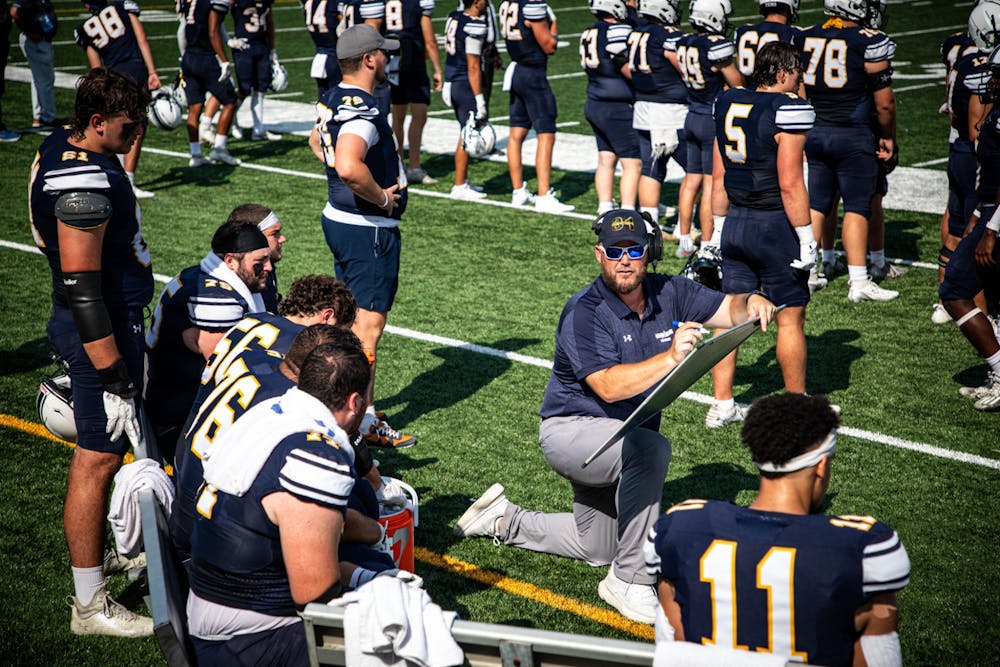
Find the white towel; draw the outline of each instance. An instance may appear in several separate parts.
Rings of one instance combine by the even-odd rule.
[[[759,653],[697,644],[688,642],[658,641],[655,650],[653,667],[716,667],[721,664],[730,667],[785,667],[789,658],[765,653]]]
[[[356,667],[445,667],[464,664],[464,653],[452,637],[450,628],[456,617],[455,612],[444,612],[423,589],[411,587],[395,577],[380,576],[337,601],[345,606],[344,623],[346,664]]]
[[[122,466],[114,478],[114,489],[111,497],[108,519],[112,527],[118,553],[130,558],[136,556],[141,550],[142,543],[141,518],[138,491],[142,489],[151,489],[168,518],[169,517],[175,493],[174,486],[169,478],[156,462],[151,459],[141,459],[132,463]]]
[[[346,433],[339,426],[328,408],[320,400],[294,387],[281,396],[263,402],[250,409],[222,433],[203,458],[205,481],[223,492],[240,497],[246,493],[278,443],[293,433],[316,431],[324,433],[337,442],[339,446],[353,458],[353,449]],[[281,417],[275,417],[280,411]]]
[[[213,252],[209,252],[200,262],[201,270],[211,275],[215,278],[228,284],[246,301],[250,308],[249,313],[263,312],[266,310],[261,293],[251,293],[241,278],[234,272]]]

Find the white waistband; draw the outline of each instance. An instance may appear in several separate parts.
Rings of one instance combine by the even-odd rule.
[[[399,221],[395,219],[383,216],[375,216],[352,213],[337,209],[327,202],[323,211],[323,216],[328,219],[335,222],[360,226],[391,228],[398,227]]]

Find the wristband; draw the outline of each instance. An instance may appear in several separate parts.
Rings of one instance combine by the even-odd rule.
[[[385,200],[381,206],[381,208],[385,209],[388,205],[390,200],[389,193],[383,190],[383,193],[385,197]]]
[[[986,224],[986,229],[993,231],[995,233],[1000,233],[1000,206],[998,206],[995,211],[990,220]]]
[[[117,395],[126,399],[131,399],[135,397],[137,393],[136,389],[132,382],[126,365],[124,359],[120,358],[109,367],[104,369],[98,369],[97,374],[105,392]]]
[[[815,242],[815,239],[811,224],[806,224],[806,225],[795,227],[793,228],[798,238],[800,245],[807,245]]]

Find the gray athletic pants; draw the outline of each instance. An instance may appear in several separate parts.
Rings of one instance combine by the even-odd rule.
[[[555,471],[570,481],[574,494],[573,513],[550,514],[526,510],[513,504],[506,510],[502,523],[504,544],[586,561],[594,567],[613,563],[615,575],[626,582],[652,585],[656,578],[646,573],[643,548],[647,534],[659,515],[663,488],[671,454],[670,442],[657,432],[641,428],[635,430],[600,456],[586,468],[581,469],[581,463],[621,425],[622,421],[605,418],[571,416],[544,419],[540,427],[540,445],[544,456]]]

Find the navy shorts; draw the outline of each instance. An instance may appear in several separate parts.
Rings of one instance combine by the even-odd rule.
[[[181,68],[185,83],[184,88],[189,105],[199,105],[205,102],[206,92],[211,94],[219,100],[222,105],[234,104],[236,100],[236,92],[230,78],[222,82],[218,80],[221,72],[215,54],[188,49],[184,54],[181,61]]]
[[[712,116],[689,111],[684,126],[687,150],[685,172],[693,174],[712,175],[713,149],[715,137],[715,124]]]
[[[974,146],[969,142],[957,140],[950,145],[947,169],[949,184],[948,210],[949,214],[948,233],[952,236],[961,238],[968,222],[974,214],[978,201],[976,193],[977,161]]]
[[[642,161],[642,175],[655,179],[662,182],[666,178],[667,164],[670,156],[664,155],[654,161],[651,154],[652,150],[651,133],[647,130],[636,130],[639,138],[640,154]]]
[[[198,664],[207,665],[245,666],[258,665],[309,665],[309,654],[303,622],[299,622],[272,630],[235,636],[228,640],[219,641],[202,639],[195,637],[191,638],[195,651]]]
[[[137,83],[141,89],[148,90],[148,71],[143,61],[127,61],[114,66],[112,70],[131,79]]]
[[[512,78],[509,99],[509,123],[511,127],[533,128],[537,134],[556,133],[557,104],[547,78],[545,68],[519,65],[515,67]]]
[[[638,134],[633,125],[633,106],[629,103],[592,100],[588,98],[585,103],[585,116],[594,131],[598,152],[612,152],[620,159],[641,159]]]
[[[420,59],[405,71],[401,69],[399,73],[399,84],[391,87],[391,105],[419,104],[430,105],[430,80],[428,76],[424,60]]]
[[[980,291],[984,289],[987,303],[996,304],[1000,294],[1000,243],[994,248],[994,258],[998,262],[992,267],[983,267],[975,262],[975,250],[984,232],[987,223],[996,206],[983,207],[983,216],[969,234],[962,239],[952,254],[945,271],[944,279],[939,288],[939,296],[942,301],[971,300]]]
[[[685,172],[687,171],[687,136],[686,131],[682,128],[677,131],[678,145],[672,157]]]
[[[874,138],[869,129],[861,127],[839,127],[821,126],[809,132],[805,149],[809,167],[808,186],[811,209],[826,214],[831,210],[835,202],[835,195],[839,191],[846,212],[858,214],[866,218],[871,216],[871,200],[876,191],[878,167],[874,149]]]
[[[451,82],[450,88],[450,100],[456,119],[462,128],[468,121],[470,111],[475,114],[476,106],[475,97],[467,79],[462,79]]]
[[[264,92],[270,87],[272,80],[272,72],[270,56],[271,52],[264,44],[252,44],[249,48],[241,51],[236,49],[232,52],[238,83],[238,89],[240,96],[247,96],[253,90]]]
[[[359,307],[371,311],[386,313],[391,309],[397,291],[400,260],[401,236],[398,228],[385,228],[338,223],[322,217],[322,225],[327,244],[334,255],[336,277],[343,281],[354,295]]]
[[[806,306],[810,299],[808,284],[809,272],[791,268],[790,263],[800,255],[798,239],[783,210],[767,211],[731,206],[722,233],[721,246],[722,258],[722,291],[727,294],[746,293],[761,288],[775,305]]]
[[[77,447],[92,451],[119,454],[124,454],[130,447],[130,440],[124,435],[114,442],[110,441],[106,432],[107,420],[103,400],[103,388],[96,371],[85,351],[69,308],[54,306],[47,327],[47,334],[55,350],[69,365],[69,373],[72,380],[73,410],[77,433]],[[128,368],[133,383],[141,396],[145,346],[143,330],[143,310],[138,308],[109,310],[116,345]]]
[[[317,49],[317,54],[323,54],[327,55],[325,62],[325,78],[316,78],[318,93],[318,98],[330,89],[338,85],[342,80],[342,75],[336,55],[335,50],[321,49]]]

